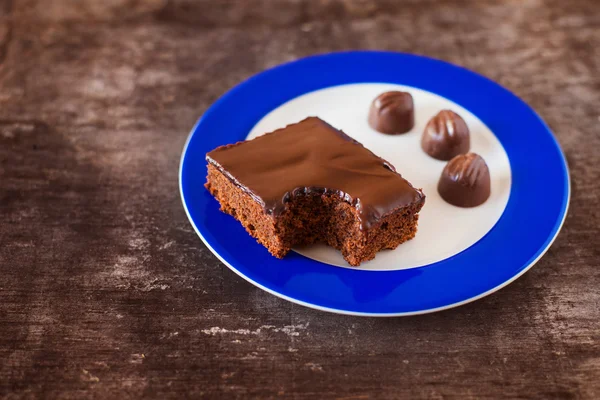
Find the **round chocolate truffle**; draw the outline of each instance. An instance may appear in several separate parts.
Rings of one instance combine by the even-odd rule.
[[[390,91],[381,94],[372,102],[369,115],[368,122],[372,128],[382,133],[389,134],[402,134],[411,130],[414,125],[414,105],[412,97],[408,92]]]
[[[424,130],[421,142],[421,146],[424,151],[432,157],[444,161],[449,160],[458,155],[467,153],[470,148],[470,135],[468,127],[464,120],[457,114],[449,110],[442,110],[429,121]]]
[[[456,156],[446,165],[441,175],[438,185],[438,191],[440,195],[446,202],[459,207],[475,207],[485,202],[490,195],[490,191],[491,183],[489,169],[483,158],[475,153],[469,153]]]

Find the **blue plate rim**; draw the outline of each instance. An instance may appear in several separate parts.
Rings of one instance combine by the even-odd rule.
[[[385,317],[394,317],[426,314],[453,308],[472,302],[487,296],[503,288],[513,282],[524,274],[530,269],[542,258],[552,245],[560,232],[568,214],[571,196],[571,181],[567,159],[556,137],[546,123],[537,112],[516,94],[487,77],[463,67],[441,60],[420,55],[398,52],[370,50],[333,52],[313,55],[274,66],[252,76],[237,84],[222,95],[216,102],[212,104],[198,120],[187,137],[180,160],[178,177],[181,201],[190,222],[196,233],[211,252],[224,264],[238,275],[247,281],[271,294],[294,303],[314,309],[340,314],[356,316]],[[441,306],[412,311],[394,312],[366,312],[327,307],[307,302],[291,297],[265,286],[242,273],[226,260],[213,248],[197,226],[192,217],[185,199],[183,179],[184,164],[189,145],[202,120],[212,109],[217,107],[229,97],[235,94],[236,90],[242,86],[271,72],[287,66],[312,59],[334,56],[355,55],[360,54],[400,55],[406,57],[411,57],[461,70],[482,79],[508,93],[531,113],[546,130],[561,158],[565,181],[564,185],[565,192],[558,218],[545,242],[531,258],[521,270],[507,280],[492,288],[479,294],[460,301]],[[334,84],[328,87],[338,86]]]

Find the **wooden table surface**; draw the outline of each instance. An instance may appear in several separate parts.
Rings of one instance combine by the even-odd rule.
[[[408,1],[383,0],[0,0],[0,398],[271,398],[311,399],[428,398],[600,399],[600,7],[598,0]],[[178,162],[186,137],[197,118],[224,92],[242,80],[269,67],[310,54],[357,48],[396,50],[433,56],[475,70],[506,86],[534,107],[554,130],[566,154],[571,171],[572,195],[569,214],[561,234],[544,258],[532,270],[502,291],[458,309],[418,317],[383,319],[348,317],[319,312],[278,299],[247,283],[220,263],[194,233],[181,205],[178,188]]]

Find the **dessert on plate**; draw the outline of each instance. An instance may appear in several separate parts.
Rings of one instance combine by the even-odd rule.
[[[489,169],[485,161],[479,154],[472,153],[458,155],[449,161],[443,170],[438,183],[438,192],[443,199],[450,204],[460,207],[467,208],[478,206],[482,204],[489,198],[491,191],[491,181]]]
[[[415,117],[414,102],[411,94],[407,92],[395,91],[389,91],[381,94],[373,100],[369,111],[368,122],[373,129],[379,132],[392,135],[397,135],[407,133],[414,127]]]
[[[470,132],[466,123],[462,117],[456,113],[450,110],[442,110],[429,120],[423,133],[421,144],[422,149],[430,156],[439,160],[447,161],[459,155],[468,153],[470,148]]]
[[[393,166],[367,149],[361,144],[317,117],[309,117],[302,121],[251,140],[219,147],[206,154],[208,173],[206,187],[219,202],[223,211],[235,217],[255,239],[276,257],[283,258],[294,246],[322,242],[339,250],[350,265],[355,266],[374,258],[377,252],[384,249],[393,249],[416,235],[418,216],[426,197],[421,190],[415,188],[397,172]]]

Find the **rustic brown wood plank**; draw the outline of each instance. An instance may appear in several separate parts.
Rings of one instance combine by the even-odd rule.
[[[596,0],[415,1],[319,0],[110,0],[0,0],[0,398],[179,398],[183,396],[213,398],[501,398],[600,399],[600,244],[598,239],[600,182],[600,8]],[[480,72],[513,90],[540,113],[558,136],[570,164],[573,189],[570,212],[560,237],[538,265],[515,283],[488,298],[452,311],[412,318],[370,319],[331,315],[293,305],[254,288],[221,265],[194,234],[180,204],[177,182],[179,156],[189,130],[205,109],[228,88],[267,67],[310,54],[356,48],[373,48],[412,52],[441,58]]]

